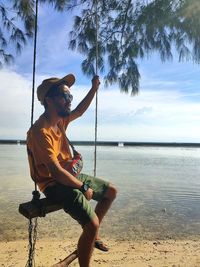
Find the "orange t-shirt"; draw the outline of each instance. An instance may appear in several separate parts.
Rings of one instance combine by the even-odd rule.
[[[52,177],[47,167],[47,163],[58,161],[62,165],[68,160],[72,159],[72,156],[67,139],[65,135],[65,131],[66,125],[64,120],[61,120],[58,125],[59,129],[57,133],[50,127],[44,115],[41,115],[40,117],[33,125],[29,130],[27,134],[27,144],[28,156],[30,168],[31,176],[38,186],[43,193],[47,186],[52,185],[56,183],[56,178]]]

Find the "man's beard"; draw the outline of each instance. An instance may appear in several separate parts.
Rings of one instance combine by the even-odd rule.
[[[57,104],[57,115],[62,118],[65,118],[69,116],[71,112],[71,111],[70,107],[66,108],[68,107],[64,108],[60,108],[59,104],[58,106]]]
[[[71,111],[69,110],[59,110],[61,111],[57,111],[59,112],[57,113],[59,117],[64,118],[68,117],[70,115]]]

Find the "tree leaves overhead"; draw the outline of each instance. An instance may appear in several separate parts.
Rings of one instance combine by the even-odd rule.
[[[88,1],[84,1],[83,7],[80,15],[75,17],[73,29],[70,33],[70,41],[69,48],[76,49],[86,56],[86,58],[82,64],[82,69],[84,73],[90,76],[96,73],[95,64],[97,60],[98,69],[102,74],[106,69],[106,73],[104,77],[107,85],[115,83],[118,83],[122,91],[128,92],[129,88],[132,87],[132,93],[136,93],[138,91],[139,83],[139,78],[140,76],[138,71],[137,64],[134,59],[137,57],[138,46],[127,41],[131,37],[131,42],[133,41],[134,37],[131,24],[132,20],[133,6],[132,1],[100,1],[98,4],[97,9],[94,2]],[[75,1],[71,1],[71,6],[70,8],[75,5]],[[96,33],[98,35],[96,41]],[[98,56],[96,59],[96,53]],[[129,34],[131,31],[131,36]]]
[[[58,11],[64,11],[67,6],[68,6],[69,0],[39,0],[40,3],[45,3],[50,4]]]
[[[173,50],[177,52],[179,56],[179,60],[192,60],[198,64],[200,61],[200,9],[198,0],[157,0],[153,1],[110,0],[106,1],[98,1],[98,27],[99,67],[100,71],[104,70],[103,66],[106,66],[105,80],[107,85],[115,83],[119,84],[121,90],[125,92],[137,93],[139,88],[139,80],[140,76],[137,63],[137,59],[149,58],[153,52],[157,52],[163,62],[173,58]],[[90,1],[70,1],[71,7],[82,4],[82,10],[79,16],[75,16],[73,29],[70,33],[70,42],[69,46],[72,50],[76,49],[87,57],[82,64],[83,73],[90,75],[95,73],[95,53],[96,49],[95,36],[96,25],[95,20],[96,11],[94,2]]]
[[[33,11],[34,1],[15,0],[11,2],[7,1],[7,6],[0,1],[0,16],[1,20],[0,29],[0,66],[11,63],[14,58],[13,44],[14,45],[16,53],[20,53],[23,47],[27,42],[27,40],[33,36],[34,22],[34,13]]]
[[[40,3],[53,5],[56,10],[63,12],[63,20],[66,12],[75,11],[74,23],[73,27],[69,35],[70,39],[69,44],[70,49],[79,51],[85,58],[82,63],[82,70],[86,75],[91,76],[96,72],[96,56],[98,53],[97,63],[99,72],[103,74],[107,85],[117,83],[122,91],[134,94],[138,93],[140,75],[137,63],[138,59],[148,58],[155,52],[159,54],[162,61],[172,60],[174,51],[178,52],[179,60],[191,60],[196,63],[200,63],[200,9],[199,0],[103,0],[99,1],[83,0],[39,0]],[[0,30],[0,61],[9,61],[12,56],[5,52],[9,42],[15,43],[16,49],[20,51],[21,47],[25,44],[28,38],[32,36],[34,28],[34,10],[35,0],[12,0],[12,10],[5,6],[0,2],[1,25]],[[18,20],[24,23],[22,28],[19,27]],[[95,39],[98,31],[98,41]]]
[[[0,1],[0,67],[6,64],[10,64],[14,59],[15,54],[21,53],[22,49],[29,39],[32,39],[34,31],[35,23],[35,0],[9,0],[5,1]],[[63,11],[67,4],[68,4],[68,0],[39,0],[40,3],[45,3],[52,4],[57,11]]]

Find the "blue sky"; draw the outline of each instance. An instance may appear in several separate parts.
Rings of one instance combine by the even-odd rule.
[[[174,142],[200,142],[200,126],[199,122],[200,114],[200,93],[199,89],[200,79],[200,66],[189,62],[179,63],[175,55],[173,61],[162,63],[155,53],[148,60],[138,61],[139,69],[141,75],[140,86],[140,92],[135,98],[120,92],[118,86],[115,85],[109,88],[105,88],[102,82],[98,96],[99,102],[98,113],[98,140],[121,141],[151,141]],[[81,68],[81,64],[82,56],[76,52],[68,51],[68,33],[71,28],[72,22],[72,14],[66,14],[56,13],[52,7],[45,8],[40,6],[39,19],[38,44],[36,74],[36,85],[39,85],[42,80],[49,77],[61,77],[69,73],[74,73],[76,77],[76,83],[73,87],[72,91],[74,96],[73,106],[74,108],[92,86],[89,78],[82,75]],[[0,91],[1,95],[0,102],[0,139],[25,139],[27,131],[30,125],[32,62],[33,48],[31,42],[23,51],[22,55],[18,56],[14,65],[0,70]],[[73,140],[94,140],[94,102],[88,111],[78,120],[70,125],[68,136]],[[35,97],[35,107],[34,120],[44,111]]]

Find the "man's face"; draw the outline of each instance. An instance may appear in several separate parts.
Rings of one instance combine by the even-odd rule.
[[[53,98],[56,111],[57,111],[57,115],[61,117],[61,118],[65,118],[70,115],[71,109],[71,103],[73,99],[73,97],[70,93],[69,87],[65,85],[61,85],[58,87],[59,93],[59,94]]]

